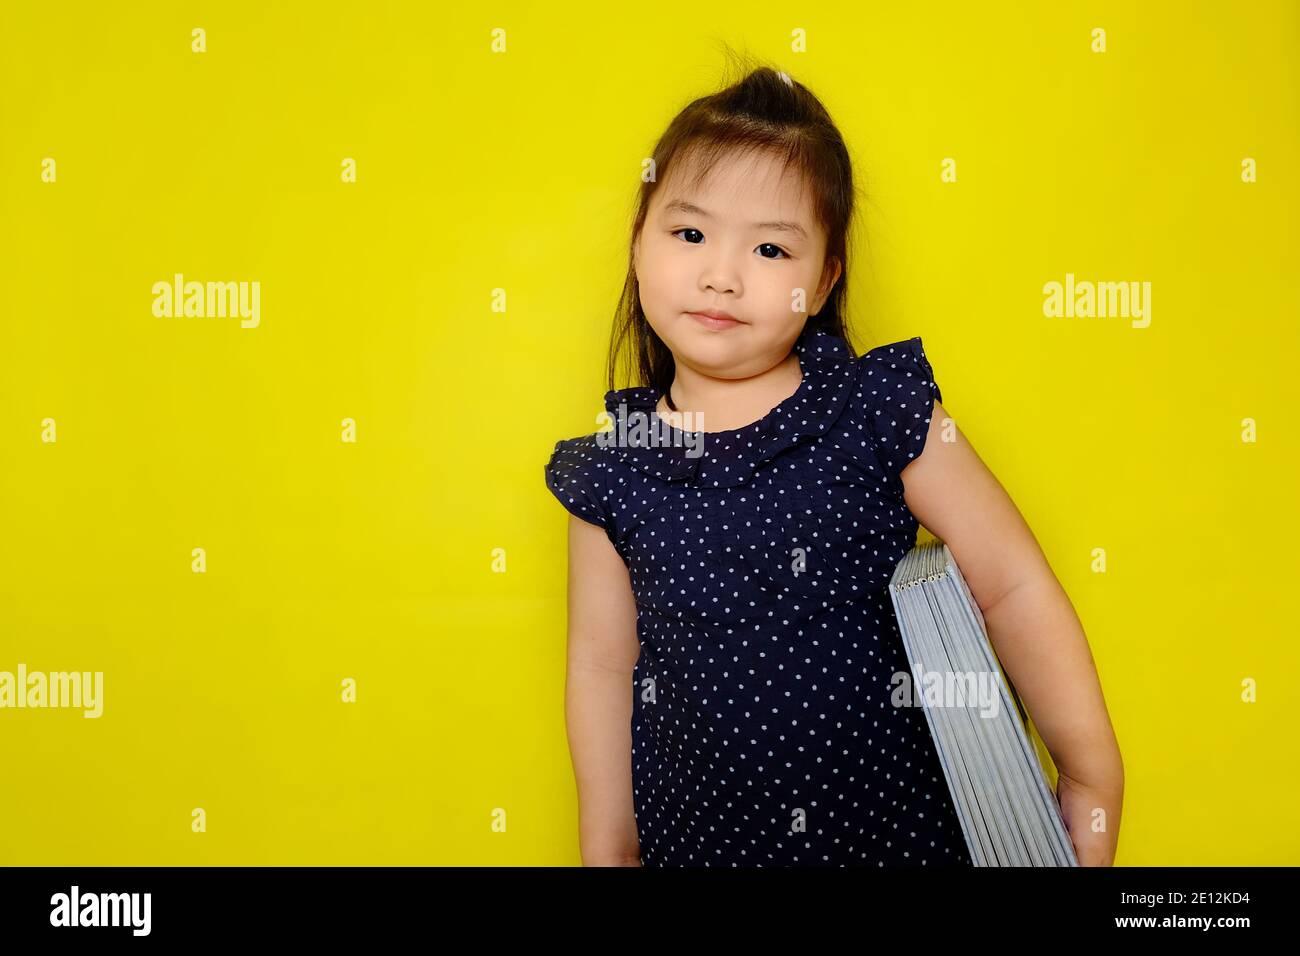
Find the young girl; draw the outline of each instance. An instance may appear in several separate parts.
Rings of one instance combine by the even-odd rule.
[[[949,546],[981,608],[993,645],[1060,771],[1057,795],[1081,865],[1110,865],[1116,850],[1123,768],[1085,636],[1065,594],[1014,505],[950,419],[919,336],[854,354],[842,323],[854,187],[846,146],[819,100],[787,75],[762,67],[727,89],[689,104],[674,120],[655,149],[633,227],[629,271],[611,350],[606,410],[613,428],[558,442],[546,469],[547,485],[569,511],[569,644],[565,711],[579,797],[581,854],[585,865],[792,866],[927,866],[972,864],[922,709],[892,704],[893,675],[910,672],[886,585],[923,524]],[[630,347],[643,385],[613,390],[621,347]]]

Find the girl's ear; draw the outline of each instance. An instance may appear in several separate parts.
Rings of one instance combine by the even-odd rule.
[[[823,271],[823,280],[817,291],[816,301],[809,315],[816,315],[821,309],[841,275],[842,267],[839,258],[831,258],[825,265]]]

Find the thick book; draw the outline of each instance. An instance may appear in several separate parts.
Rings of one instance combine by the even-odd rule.
[[[923,707],[972,860],[976,866],[1079,866],[1056,799],[1028,733],[1028,720],[1015,689],[1002,671],[989,641],[982,613],[947,546],[938,540],[916,545],[899,563],[888,586],[911,670],[911,704]]]

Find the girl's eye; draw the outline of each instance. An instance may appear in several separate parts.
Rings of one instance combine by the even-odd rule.
[[[769,256],[760,254],[764,258],[778,259],[783,257],[788,258],[789,254],[779,247],[771,243],[763,243],[758,247],[759,249],[768,248],[775,250],[780,256]],[[700,240],[696,241],[688,239],[684,240],[693,244],[698,244],[703,239],[703,235],[699,230],[692,227],[686,227],[674,231],[670,234],[675,236],[681,233],[694,233],[700,236]]]

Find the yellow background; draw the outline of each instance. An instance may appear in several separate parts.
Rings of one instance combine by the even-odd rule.
[[[722,79],[721,42],[786,69],[820,95],[845,134],[867,195],[851,262],[850,313],[857,350],[921,334],[948,409],[1020,506],[1079,612],[1095,653],[1127,768],[1118,864],[1300,864],[1294,752],[1300,655],[1295,619],[1297,427],[1292,405],[1300,310],[1300,13],[1294,1],[1241,6],[1224,3],[902,4],[655,3],[626,9],[511,3],[445,16],[430,4],[4,3],[0,23],[0,669],[104,671],[104,712],[0,710],[0,862],[14,864],[577,864],[576,801],[563,721],[565,512],[544,488],[542,466],[557,439],[595,431],[610,320],[625,268],[628,219],[642,161],[675,111]],[[151,285],[179,271],[192,280],[260,281],[262,321],[154,318]],[[1044,318],[1042,286],[1070,272],[1080,280],[1152,282],[1152,321]],[[358,680],[358,702],[340,702],[342,678]],[[1241,182],[1242,158],[1257,159],[1258,182]],[[343,158],[356,158],[358,182],[340,182]],[[340,441],[342,419],[356,419],[358,443]],[[192,548],[206,548],[207,573],[191,572]],[[1093,548],[1107,549],[1107,573],[1090,571]],[[192,28],[207,30],[207,53],[191,52]],[[958,182],[940,182],[943,158],[956,159]],[[57,160],[57,183],[40,181],[43,158]],[[57,443],[40,441],[43,418],[57,420]],[[1107,30],[1107,52],[1091,52],[1093,27]],[[506,30],[506,53],[490,52],[492,29]],[[207,811],[207,832],[191,832],[194,807]],[[790,52],[791,30],[802,28],[808,52]],[[1258,702],[1241,702],[1245,678],[1258,683]],[[1246,417],[1257,421],[1258,442],[1240,440]]]

